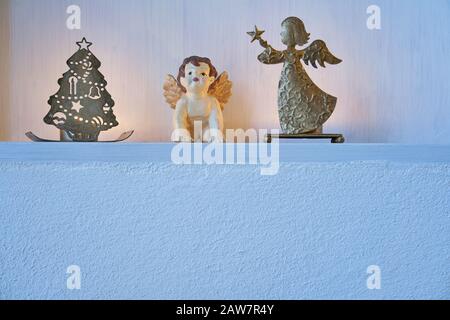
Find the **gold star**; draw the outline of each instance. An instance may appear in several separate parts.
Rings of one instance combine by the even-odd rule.
[[[266,31],[262,30],[259,30],[256,25],[255,28],[255,30],[250,32],[247,32],[248,35],[252,37],[252,41],[250,42],[252,43],[257,40],[260,40],[262,35]]]

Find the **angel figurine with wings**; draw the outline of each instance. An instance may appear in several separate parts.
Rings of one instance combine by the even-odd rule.
[[[303,22],[298,17],[289,17],[282,22],[281,40],[288,48],[283,51],[277,51],[260,37],[265,32],[255,27],[255,31],[247,33],[252,37],[252,42],[257,40],[265,50],[257,59],[264,64],[273,64],[284,63],[279,86],[278,103],[281,128],[285,134],[296,134],[321,132],[322,127],[332,114],[338,99],[326,93],[313,83],[302,65],[301,60],[306,64],[310,64],[317,69],[317,62],[324,68],[326,63],[337,64],[343,61],[331,54],[323,40],[314,41],[307,49],[297,50],[295,46],[303,46],[308,43],[310,34],[306,30]]]
[[[175,111],[173,123],[175,131],[171,138],[175,142],[222,142],[224,128],[222,111],[231,96],[232,81],[229,81],[227,72],[222,73],[219,77],[216,69],[208,58],[204,58],[196,56],[193,56],[185,59],[179,69],[178,78],[168,75],[163,87],[164,91],[164,96],[167,102]]]

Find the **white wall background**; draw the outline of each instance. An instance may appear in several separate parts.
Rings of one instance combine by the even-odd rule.
[[[9,101],[10,87],[10,71],[9,73],[10,65],[10,45],[9,47],[10,39],[10,30],[9,13],[10,9],[9,5],[9,1],[0,0],[0,141],[9,134],[9,111],[10,105]]]
[[[264,66],[255,59],[261,50],[256,44],[251,45],[246,34],[256,24],[267,31],[264,37],[276,47],[282,48],[279,38],[280,23],[286,16],[295,15],[303,19],[312,38],[325,40],[332,52],[344,60],[343,64],[316,71],[309,68],[309,72],[320,87],[339,98],[336,112],[326,126],[326,131],[345,132],[348,142],[443,143],[450,143],[450,42],[450,1],[446,0],[290,0],[70,0],[11,0],[9,9],[2,0],[1,17],[10,15],[10,32],[0,33],[3,46],[10,42],[11,59],[9,63],[3,54],[1,62],[11,70],[2,72],[2,79],[10,79],[11,87],[2,86],[1,97],[9,97],[8,107],[0,113],[0,138],[4,140],[25,140],[23,133],[30,130],[43,136],[57,137],[57,129],[43,123],[42,119],[48,110],[47,99],[58,89],[57,80],[68,68],[65,62],[77,49],[75,42],[85,36],[95,44],[90,48],[102,62],[101,72],[106,76],[109,90],[116,102],[115,111],[121,126],[102,135],[104,139],[132,128],[137,130],[133,141],[167,141],[170,137],[172,112],[163,100],[161,85],[166,74],[176,72],[183,58],[193,54],[209,56],[220,71],[228,70],[235,85],[234,95],[225,112],[226,125],[230,128],[277,128],[277,86],[281,66]],[[82,30],[73,31],[66,29],[66,7],[71,4],[78,4],[82,9]],[[369,31],[366,26],[366,8],[372,4],[380,5],[382,15],[382,31]]]

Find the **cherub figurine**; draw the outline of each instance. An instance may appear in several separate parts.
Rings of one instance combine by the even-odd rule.
[[[247,33],[252,37],[252,42],[257,40],[265,50],[257,59],[264,64],[273,64],[284,63],[279,86],[278,102],[280,122],[284,134],[297,134],[313,132],[321,132],[322,125],[329,119],[335,108],[338,99],[324,92],[314,84],[303,67],[301,60],[308,65],[311,63],[313,67],[317,69],[316,62],[325,68],[325,62],[332,64],[343,62],[330,53],[324,41],[320,40],[314,41],[309,47],[298,51],[295,46],[303,46],[308,43],[310,34],[306,30],[303,22],[298,17],[289,17],[282,22],[281,40],[288,48],[283,51],[278,51],[271,47],[261,36],[264,32],[255,26],[255,31]]]
[[[186,58],[180,67],[177,79],[169,74],[163,86],[164,92],[164,96],[167,102],[175,111],[173,123],[176,131],[175,136],[172,137],[175,142],[214,142],[222,142],[224,128],[222,111],[231,96],[232,83],[228,78],[228,72],[223,72],[219,77],[216,69],[208,58],[204,58],[196,56]],[[194,130],[197,122],[201,123],[201,130]]]

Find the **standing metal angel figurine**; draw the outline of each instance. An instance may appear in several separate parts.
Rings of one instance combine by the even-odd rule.
[[[175,111],[173,124],[175,130],[172,140],[176,142],[214,142],[222,142],[224,128],[222,111],[231,96],[232,83],[228,78],[228,72],[223,72],[219,77],[216,69],[208,58],[193,56],[185,59],[179,69],[178,78],[168,75],[163,87],[165,97],[167,102]],[[201,124],[201,130],[197,130],[197,123]]]
[[[264,64],[273,64],[284,63],[279,86],[278,100],[280,123],[284,134],[295,135],[306,133],[321,133],[323,124],[329,119],[335,109],[337,98],[326,93],[313,83],[302,65],[301,60],[309,66],[309,62],[315,69],[317,61],[324,68],[326,63],[337,64],[343,62],[330,53],[324,41],[320,40],[314,41],[307,49],[297,50],[295,46],[303,46],[308,43],[310,34],[306,30],[303,22],[298,17],[289,17],[282,22],[281,40],[288,48],[283,51],[277,51],[260,37],[264,32],[255,26],[255,30],[247,33],[252,37],[252,42],[257,40],[265,50],[257,59]]]

